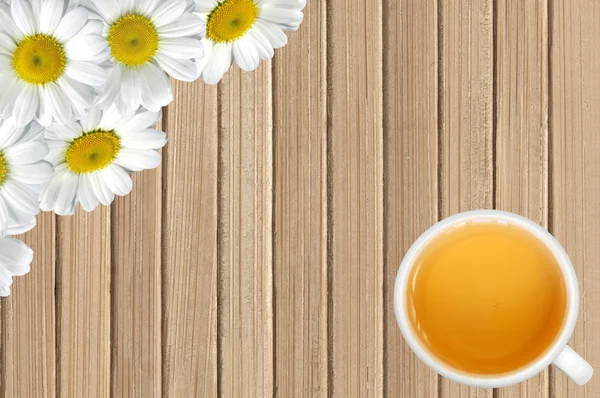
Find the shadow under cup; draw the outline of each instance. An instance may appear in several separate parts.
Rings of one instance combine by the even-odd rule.
[[[450,223],[434,234],[418,249],[407,275],[405,294],[405,309],[411,331],[428,354],[454,372],[476,377],[497,377],[517,372],[535,362],[551,349],[563,331],[568,311],[567,287],[560,264],[550,247],[532,232],[507,220],[481,218]]]

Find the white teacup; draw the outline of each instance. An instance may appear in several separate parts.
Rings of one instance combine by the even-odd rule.
[[[538,374],[551,364],[555,365],[578,384],[583,385],[591,379],[593,372],[592,366],[567,345],[575,327],[578,315],[580,298],[577,278],[572,264],[564,249],[552,235],[533,221],[515,214],[496,210],[475,210],[454,215],[434,225],[419,237],[409,250],[401,263],[395,283],[394,300],[395,312],[399,327],[408,345],[421,360],[436,372],[447,378],[466,385],[484,388],[495,388],[508,386],[522,382]],[[437,358],[423,346],[414,332],[406,313],[406,288],[411,269],[418,255],[438,234],[455,225],[467,221],[495,221],[505,222],[520,227],[533,234],[546,245],[558,262],[565,281],[567,294],[567,308],[566,319],[558,337],[544,354],[528,365],[513,372],[499,375],[481,375],[466,373],[450,367]]]

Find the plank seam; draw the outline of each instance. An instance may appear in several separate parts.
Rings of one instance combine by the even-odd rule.
[[[55,240],[54,244],[55,248],[55,283],[54,288],[55,312],[55,362],[56,366],[55,377],[55,384],[56,398],[60,397],[61,391],[60,376],[61,378],[61,344],[62,330],[60,321],[62,317],[61,283],[62,279],[62,269],[61,265],[62,257],[62,252],[60,242],[60,223],[57,215],[54,215],[55,233]]]
[[[437,34],[438,56],[438,73],[437,114],[438,118],[437,157],[437,218],[439,222],[443,217],[443,188],[441,183],[443,178],[443,155],[444,141],[443,137],[444,131],[444,64],[443,60],[444,58],[444,17],[443,13],[444,9],[444,0],[437,0],[437,4],[438,30]],[[443,397],[443,389],[442,376],[437,374],[437,392],[438,398]]]
[[[498,136],[497,132],[498,116],[498,92],[497,88],[498,82],[498,75],[497,77],[498,66],[498,0],[492,0],[492,63],[492,146],[492,208],[496,210],[497,206],[498,185],[497,180],[498,175],[497,154],[498,143],[497,142]],[[492,390],[492,398],[499,398],[500,391],[497,387]]]
[[[166,376],[168,369],[167,370],[166,349],[167,345],[166,336],[167,321],[166,316],[167,312],[166,287],[167,280],[166,277],[167,272],[166,268],[167,260],[166,240],[167,210],[163,200],[161,203],[161,278],[160,286],[161,302],[161,340],[162,344],[161,351],[161,390],[163,396],[168,396],[168,380]],[[168,192],[168,187],[167,183],[169,150],[168,145],[163,148],[161,168],[161,189],[163,198],[165,198]],[[163,108],[162,123],[163,131],[167,129],[169,117],[169,107]]]
[[[498,185],[497,182],[498,168],[497,161],[497,150],[498,146],[497,142],[498,106],[498,92],[497,88],[498,82],[498,75],[497,77],[498,66],[498,0],[492,0],[492,30],[493,34],[492,41],[492,121],[492,208],[496,210],[497,206]],[[498,393],[496,389],[494,393]]]
[[[277,95],[275,87],[277,87],[277,57],[273,57],[273,62],[271,62],[271,112],[272,134],[271,152],[272,150],[271,165],[272,180],[271,189],[271,284],[272,288],[271,297],[271,312],[273,328],[273,359],[273,397],[277,397],[277,300],[277,281],[275,272],[276,266],[275,260],[277,257],[277,238],[275,232],[275,227],[277,195],[277,131],[279,131],[276,114],[277,110],[277,102],[275,99]]]
[[[276,234],[276,207],[277,165],[276,156],[278,123],[277,122],[276,111],[277,97],[276,88],[278,84],[276,71],[277,61],[278,57],[274,57],[271,64],[271,77],[272,81],[271,88],[271,118],[272,128],[271,132],[272,138],[271,149],[272,153],[271,166],[272,179],[271,190],[271,251],[271,282],[272,290],[271,294],[272,336],[273,389],[272,394],[273,398],[277,396],[277,328],[277,306],[276,259],[277,255]]]
[[[0,396],[5,398],[6,394],[6,367],[3,365],[7,363],[6,354],[6,340],[7,324],[6,320],[7,316],[7,307],[8,299],[3,299],[0,303],[0,323],[1,327],[0,334],[0,357],[1,361],[0,366]]]
[[[223,289],[221,289],[221,271],[219,265],[222,264],[223,249],[221,239],[221,223],[219,218],[222,213],[223,181],[224,181],[222,164],[223,140],[221,140],[222,124],[222,110],[223,106],[222,102],[223,98],[222,89],[223,91],[222,83],[219,83],[217,89],[217,182],[217,221],[216,225],[217,231],[217,254],[216,297],[217,304],[216,325],[216,336],[217,340],[216,359],[216,365],[217,369],[216,373],[217,393],[218,398],[223,396],[223,382],[221,377],[223,366],[223,351],[220,343],[221,339],[222,322],[221,307],[220,303],[223,302]]]
[[[383,338],[383,347],[386,346],[385,338],[388,330],[387,325],[390,311],[386,311],[385,300],[388,296],[388,287],[389,281],[385,281],[385,276],[388,275],[388,256],[386,256],[388,245],[388,234],[385,233],[385,224],[383,227],[384,231],[382,235],[382,243],[383,261],[382,270],[384,277],[382,285],[382,292],[384,299],[383,322],[382,328]],[[387,219],[388,208],[387,201],[384,199],[388,197],[389,188],[387,167],[383,167],[382,175],[383,181],[383,203],[382,210],[383,216],[382,221]],[[382,373],[383,381],[383,397],[388,396],[387,390],[389,367],[389,361],[387,352],[384,348],[383,353]],[[382,18],[382,48],[389,48],[390,26],[389,18]],[[390,128],[387,117],[382,117],[382,135],[383,143],[388,142]],[[382,77],[390,75],[387,52],[382,50]],[[382,91],[383,99],[388,98],[389,89],[389,85],[382,83]],[[383,165],[389,164],[389,156],[388,151],[383,151]],[[382,0],[382,9],[386,10],[390,9],[390,0]]]
[[[327,158],[326,162],[327,174],[326,192],[327,200],[327,242],[326,246],[327,258],[327,355],[327,393],[328,397],[333,397],[333,381],[334,377],[333,368],[333,327],[332,323],[333,315],[333,302],[332,298],[333,280],[333,253],[332,249],[333,239],[333,159],[331,150],[333,146],[333,136],[332,132],[333,124],[332,116],[333,112],[331,99],[332,93],[329,88],[332,86],[333,74],[332,68],[327,67],[326,74],[326,107],[327,111],[326,122],[326,150]],[[325,53],[326,51],[326,65],[332,65],[332,57],[333,35],[330,29],[326,28],[325,36],[326,40]],[[332,26],[333,21],[333,7],[332,0],[325,0],[325,15],[326,27]]]
[[[548,231],[552,234],[554,231],[554,226],[553,213],[554,211],[553,196],[553,119],[552,115],[553,109],[553,96],[552,61],[552,43],[554,28],[554,14],[553,10],[554,4],[554,0],[547,0],[547,63],[548,84],[547,91],[548,95],[547,106],[548,106],[547,113],[547,181],[548,186],[547,191],[547,221]],[[555,369],[551,365],[548,370],[548,392],[549,398],[555,398]]]
[[[110,213],[109,217],[110,227],[110,280],[109,284],[110,288],[110,295],[109,334],[109,383],[109,394],[113,396],[113,375],[116,370],[116,362],[115,357],[117,354],[117,347],[114,345],[117,340],[117,331],[115,327],[116,323],[115,319],[117,311],[116,304],[117,306],[116,300],[113,299],[113,295],[116,291],[116,278],[112,278],[116,273],[116,268],[117,266],[115,261],[116,255],[116,249],[112,242],[114,242],[116,237],[115,228],[117,224],[115,217],[116,217],[116,204],[114,201],[110,206]],[[135,386],[134,382],[131,386]]]

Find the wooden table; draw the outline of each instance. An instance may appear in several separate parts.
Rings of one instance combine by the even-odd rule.
[[[290,35],[290,44],[252,74],[233,69],[216,88],[176,82],[174,103],[164,112],[163,126],[170,137],[161,169],[134,175],[134,192],[111,207],[68,218],[40,215],[38,228],[23,238],[37,250],[32,272],[15,283],[12,297],[1,301],[1,346],[0,395],[7,397],[79,396],[196,397],[210,396],[281,397],[600,397],[600,375],[580,388],[552,368],[524,384],[494,392],[461,387],[432,373],[410,353],[398,330],[392,309],[393,281],[402,256],[415,238],[434,222],[456,212],[476,208],[498,208],[526,215],[549,229],[565,247],[576,265],[582,292],[580,317],[571,344],[600,370],[600,5],[597,1],[527,0],[309,0],[300,32]]]

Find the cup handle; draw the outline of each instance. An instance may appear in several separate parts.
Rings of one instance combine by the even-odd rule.
[[[553,362],[553,364],[579,385],[584,385],[590,380],[594,372],[592,366],[571,348],[567,345]]]

